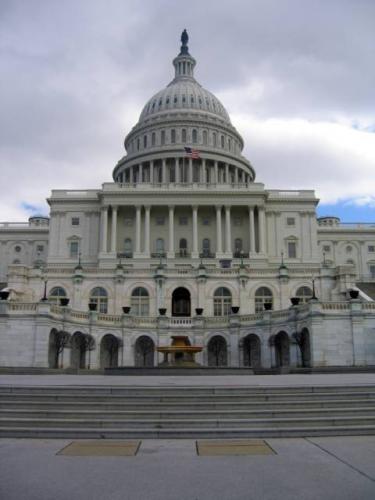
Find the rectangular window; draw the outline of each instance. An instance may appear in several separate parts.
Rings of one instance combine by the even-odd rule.
[[[79,242],[77,241],[73,241],[71,242],[70,243],[70,257],[72,258],[76,258],[78,257],[79,249]]]
[[[323,251],[326,252],[330,252],[331,248],[329,245],[324,245],[323,247]]]
[[[242,218],[240,217],[235,217],[234,216],[233,221],[234,226],[241,226],[242,224]]]
[[[74,226],[78,226],[80,225],[80,221],[79,217],[72,217],[71,222],[73,227]]]
[[[180,216],[179,219],[179,225],[188,225],[188,217],[186,216]]]
[[[375,245],[369,245],[368,248],[368,252],[370,253],[374,253],[375,251]]]
[[[131,218],[125,218],[124,222],[125,226],[133,226],[133,219]]]
[[[295,258],[297,257],[296,252],[296,243],[294,242],[288,242],[288,257],[291,258]]]
[[[206,217],[207,218],[202,218],[202,225],[207,226],[209,226],[211,222],[210,218]]]
[[[44,250],[44,246],[42,245],[37,245],[37,252],[43,252]]]
[[[156,219],[156,225],[164,225],[165,223],[165,217],[161,216],[157,216]]]
[[[375,265],[371,265],[369,266],[370,276],[373,278],[375,278]]]
[[[295,226],[295,218],[293,217],[287,217],[287,226]]]

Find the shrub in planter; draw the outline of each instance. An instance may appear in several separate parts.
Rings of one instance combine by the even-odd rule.
[[[196,308],[195,311],[197,316],[201,316],[203,312],[203,308]]]
[[[89,303],[88,306],[90,311],[96,311],[97,309],[97,303]]]

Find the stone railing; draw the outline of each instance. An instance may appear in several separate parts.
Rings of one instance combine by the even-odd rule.
[[[192,325],[192,318],[189,317],[173,318],[174,317],[170,318],[169,325],[172,327],[191,327]]]
[[[6,303],[8,308],[8,311],[12,313],[22,313],[20,314],[26,313],[33,312],[37,310],[37,303],[33,302],[28,303],[18,302],[14,302],[10,301]]]
[[[346,302],[324,302],[326,303],[321,303],[321,306],[324,311],[334,311],[334,312],[342,310],[350,310],[350,303]]]

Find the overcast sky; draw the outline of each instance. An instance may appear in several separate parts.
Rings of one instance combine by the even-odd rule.
[[[23,220],[35,212],[49,213],[45,198],[56,188],[99,188],[103,182],[111,181],[112,168],[124,153],[122,140],[136,122],[144,104],[152,95],[169,83],[173,76],[172,60],[178,53],[182,28],[188,29],[190,53],[198,60],[195,75],[198,81],[220,99],[230,114],[232,121],[245,140],[245,154],[255,167],[258,182],[264,182],[268,188],[293,189],[314,189],[323,203],[319,213],[337,213],[347,220],[359,219],[375,221],[375,0],[220,0],[216,1],[142,0],[0,0],[0,167],[1,179],[0,220]]]

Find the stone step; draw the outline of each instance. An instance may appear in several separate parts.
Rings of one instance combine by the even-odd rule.
[[[244,411],[251,410],[264,409],[275,410],[280,409],[313,408],[334,408],[360,406],[371,407],[375,407],[375,399],[350,399],[328,400],[317,400],[311,401],[307,399],[303,399],[295,401],[242,401],[201,401],[192,403],[172,402],[150,402],[124,401],[88,402],[79,400],[69,401],[55,401],[11,400],[0,400],[0,411],[3,409],[45,411],[56,410],[61,411],[65,410],[86,411],[94,410],[135,411],[146,411],[151,410],[162,411],[205,410],[203,411],[218,410],[239,410]]]
[[[146,429],[134,428],[130,429],[78,428],[61,428],[57,427],[45,428],[15,427],[4,427],[0,425],[0,438],[27,438],[70,439],[200,439],[205,438],[209,439],[242,438],[264,438],[299,437],[355,435],[375,435],[375,425],[348,426],[344,425],[314,427],[316,426],[290,427],[286,426],[282,428],[274,427],[212,428],[201,427],[193,428],[180,427],[176,429]]]
[[[198,418],[202,420],[217,418],[234,418],[238,419],[263,418],[273,418],[328,417],[332,418],[338,416],[375,416],[375,406],[369,407],[362,407],[354,406],[352,407],[324,408],[306,409],[301,408],[293,409],[260,409],[256,410],[252,409],[247,410],[231,409],[222,410],[218,409],[183,410],[179,409],[163,411],[152,409],[142,411],[138,409],[132,410],[116,410],[112,409],[104,410],[59,410],[52,408],[46,410],[16,409],[4,409],[0,410],[0,418],[11,419],[25,419],[29,418],[33,420],[38,419],[92,419],[114,420],[118,419],[125,420],[139,419],[144,420],[154,421],[158,419],[175,419],[173,418],[185,419]]]
[[[52,418],[13,418],[9,419],[0,417],[0,427],[18,427],[41,428],[59,427],[60,428],[95,428],[116,429],[120,428],[125,429],[139,428],[152,429],[177,429],[181,427],[196,428],[202,427],[202,419],[190,418],[183,419],[179,418],[175,419],[169,418],[150,420],[134,419],[136,420],[88,418],[77,419],[69,418],[60,419]],[[285,427],[302,427],[306,426],[317,428],[321,426],[326,427],[333,427],[342,425],[347,427],[354,426],[358,426],[375,425],[375,416],[362,416],[334,417],[332,418],[328,417],[272,418],[222,418],[204,419],[204,428],[224,428],[228,427],[235,428],[259,427],[266,428],[270,427],[274,428]]]

